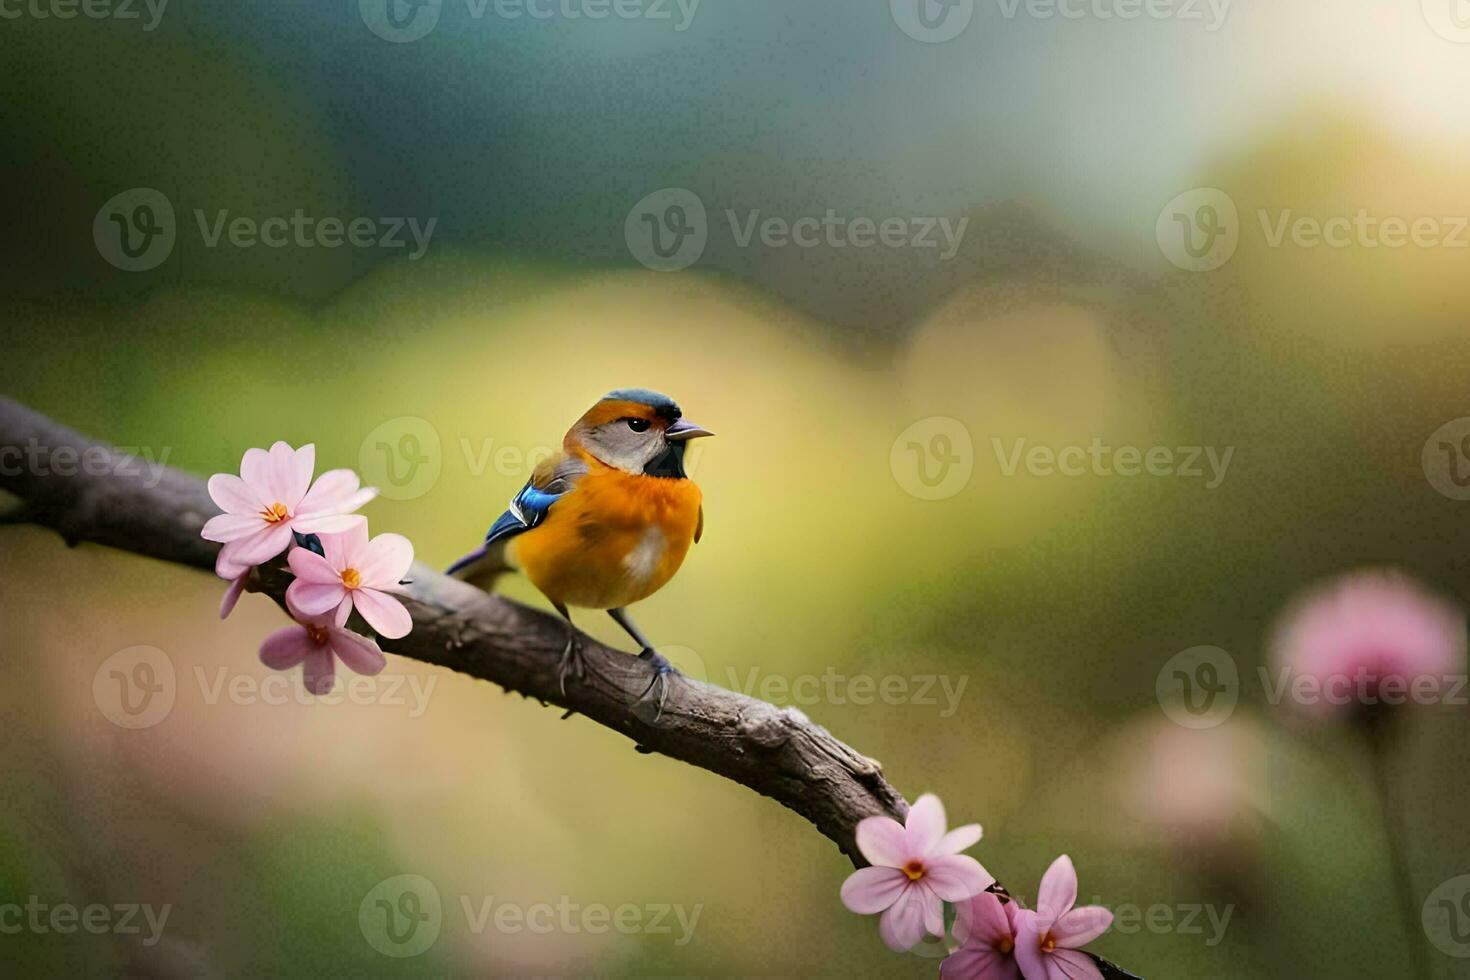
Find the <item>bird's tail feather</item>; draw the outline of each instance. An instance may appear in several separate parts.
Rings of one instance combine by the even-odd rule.
[[[506,542],[502,541],[483,546],[457,560],[448,569],[446,574],[467,582],[488,591],[499,576],[513,569],[506,553]]]

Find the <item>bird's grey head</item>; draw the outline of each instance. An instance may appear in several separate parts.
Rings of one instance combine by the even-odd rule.
[[[576,423],[568,434],[569,449],[575,443],[603,463],[631,473],[678,478],[684,478],[683,453],[687,439],[713,434],[697,425],[683,420],[679,406],[668,396],[642,388],[616,389],[603,397]]]

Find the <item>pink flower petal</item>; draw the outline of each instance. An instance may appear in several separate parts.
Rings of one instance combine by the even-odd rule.
[[[263,530],[269,526],[261,516],[224,513],[210,518],[201,529],[200,536],[207,540],[223,543],[227,543],[242,539]]]
[[[1043,952],[1041,948],[1042,932],[1038,927],[1037,914],[1032,910],[1018,910],[1015,921],[1016,935],[1014,953],[1016,961],[1026,980],[1047,980],[1048,974]]]
[[[258,565],[276,557],[292,543],[291,528],[288,523],[284,522],[272,525],[264,525],[263,529],[251,536],[234,542],[235,546],[234,556],[236,561],[249,565]]]
[[[282,503],[289,510],[299,503],[300,496],[292,498],[291,493],[296,481],[295,451],[284,441],[277,441],[270,448],[266,470],[266,486],[270,489],[271,501]],[[304,495],[305,486],[301,489]]]
[[[946,817],[942,802],[933,794],[924,794],[911,806],[906,822],[906,852],[912,857],[923,857],[933,853],[934,849],[945,833]]]
[[[221,601],[219,612],[219,616],[222,620],[228,617],[235,607],[245,588],[246,581],[248,577],[248,568],[247,571],[231,581]]]
[[[251,569],[250,565],[240,562],[236,558],[237,546],[231,543],[227,543],[221,549],[216,559],[215,571],[218,576],[229,581],[233,581]]]
[[[972,846],[982,838],[982,829],[980,824],[969,824],[954,829],[945,834],[936,845],[933,853],[941,855],[956,854]]]
[[[240,477],[230,474],[216,474],[210,477],[207,485],[209,494],[215,503],[226,513],[241,515],[259,515],[264,509],[265,503],[259,500],[258,495]]]
[[[312,582],[298,577],[288,586],[286,595],[288,603],[295,609],[308,616],[314,617],[324,614],[333,609],[346,598],[346,589],[340,584]]]
[[[320,515],[345,513],[355,508],[342,505],[357,493],[360,483],[358,475],[350,469],[335,469],[323,473],[310,488],[301,500],[296,511],[303,515]]]
[[[888,867],[868,867],[859,869],[848,876],[841,887],[840,896],[843,903],[849,910],[859,914],[873,914],[884,911],[892,905],[904,891],[909,882],[907,875],[899,869]]]
[[[917,887],[906,887],[892,905],[882,913],[879,925],[880,938],[894,951],[904,952],[916,945],[924,933],[924,890]]]
[[[260,500],[267,504],[275,502],[270,480],[270,455],[265,449],[252,448],[246,450],[242,457],[240,474],[243,480]]]
[[[1066,949],[1058,949],[1051,953],[1044,955],[1048,972],[1048,980],[1103,980],[1101,972],[1092,958],[1087,954],[1079,951]]]
[[[292,513],[296,512],[310,485],[315,465],[315,444],[308,444],[295,451],[285,473],[283,502]]]
[[[966,855],[945,855],[926,859],[924,881],[940,899],[952,902],[960,902],[970,899],[995,883],[995,879],[975,859]]]
[[[292,521],[293,528],[301,533],[332,534],[338,534],[351,530],[359,523],[366,529],[366,519],[363,515],[349,514],[337,515],[309,515],[299,516]]]
[[[903,826],[893,819],[883,816],[870,816],[861,820],[857,826],[855,836],[860,851],[871,864],[900,869],[907,861],[909,856],[905,848],[906,838]]]
[[[353,603],[366,622],[383,637],[390,639],[402,638],[411,631],[413,623],[411,616],[401,602],[395,598],[375,589],[363,588],[351,591]]]
[[[1014,939],[1010,918],[999,898],[991,892],[982,891],[970,900],[956,905],[955,938],[963,944],[972,940],[993,947],[998,941]]]
[[[1013,958],[998,952],[986,945],[969,944],[962,947],[942,961],[940,967],[940,980],[1020,980],[1021,973]]]
[[[369,639],[353,632],[335,627],[328,632],[328,642],[334,654],[350,669],[358,674],[371,676],[380,673],[386,665],[386,657],[375,643]]]
[[[1099,906],[1088,906],[1072,909],[1057,919],[1050,929],[1050,933],[1059,946],[1076,949],[1081,947],[1102,935],[1112,925],[1113,915],[1107,908]]]
[[[353,608],[353,597],[351,591],[344,589],[342,598],[335,611],[333,618],[333,624],[339,628],[344,628]]]
[[[323,695],[331,692],[335,684],[335,658],[328,647],[313,645],[313,649],[307,653],[303,662],[305,688],[314,695]]]
[[[318,584],[329,584],[341,587],[341,575],[329,558],[325,558],[305,548],[293,548],[288,555],[288,564],[297,581]],[[334,545],[329,545],[329,538],[322,538],[323,549],[331,554]]]
[[[399,534],[385,533],[373,538],[368,544],[357,566],[365,586],[380,589],[395,586],[406,575],[413,560],[413,547],[407,538]]]
[[[337,535],[343,567],[352,567],[361,570],[369,542],[367,521],[363,520],[354,524]]]
[[[1052,864],[1044,875],[1038,890],[1036,905],[1040,928],[1043,932],[1050,929],[1052,924],[1074,905],[1077,897],[1078,881],[1075,869],[1069,856],[1061,855]]]
[[[306,629],[300,626],[290,626],[276,631],[269,635],[260,647],[259,654],[262,663],[274,670],[283,670],[291,668],[302,662],[307,654],[317,649],[317,644],[311,640]]]
[[[915,890],[921,893],[925,928],[931,935],[942,938],[945,934],[943,908],[943,903],[926,882],[920,884]]]

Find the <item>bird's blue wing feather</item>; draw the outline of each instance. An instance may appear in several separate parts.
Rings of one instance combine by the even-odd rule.
[[[562,461],[545,477],[541,478],[544,485],[537,487],[537,477],[533,476],[511,501],[507,510],[492,524],[481,547],[458,561],[448,569],[448,574],[453,574],[474,565],[486,556],[494,545],[514,537],[537,526],[544,521],[552,506],[573,488],[576,478],[585,472],[585,465],[573,457]]]

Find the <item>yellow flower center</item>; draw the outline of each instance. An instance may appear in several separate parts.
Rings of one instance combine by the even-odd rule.
[[[905,865],[903,870],[910,880],[917,881],[921,879],[925,873],[924,865],[919,860],[912,860]]]
[[[1013,951],[1014,947],[1013,939],[1009,936],[1002,936],[995,944],[995,949],[1003,955],[1008,955]]]
[[[313,626],[307,626],[306,630],[311,640],[319,646],[327,644],[327,633],[325,628]]]
[[[287,519],[289,515],[286,507],[281,502],[274,502],[262,512],[262,517],[269,523],[275,524]]]
[[[356,589],[360,587],[361,583],[361,574],[354,568],[346,568],[341,573],[341,579],[344,586],[349,589]]]
[[[1044,952],[1051,953],[1056,949],[1057,945],[1056,940],[1048,933],[1042,942],[1041,947]]]

